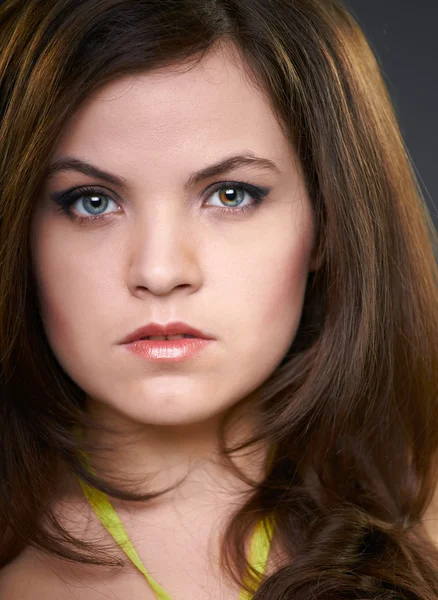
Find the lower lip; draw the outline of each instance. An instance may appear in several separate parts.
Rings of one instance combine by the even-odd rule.
[[[211,339],[197,338],[183,338],[175,340],[138,340],[124,345],[128,350],[147,360],[158,362],[180,362],[194,356],[200,352],[212,341]]]

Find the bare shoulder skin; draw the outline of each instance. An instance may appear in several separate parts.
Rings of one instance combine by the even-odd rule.
[[[139,584],[137,577],[133,578],[130,570],[132,585],[130,585],[130,577],[127,572],[122,578],[120,572],[111,573],[106,569],[81,565],[70,565],[44,555],[29,547],[14,561],[0,572],[0,597],[9,600],[120,600],[124,598],[143,598],[147,600],[153,600],[155,596],[143,585]]]

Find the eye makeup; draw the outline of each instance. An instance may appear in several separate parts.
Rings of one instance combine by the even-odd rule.
[[[80,216],[72,211],[72,207],[78,200],[87,199],[96,202],[103,198],[116,203],[111,197],[105,189],[94,186],[82,186],[65,191],[52,193],[50,196],[58,206],[58,210],[74,221],[80,224],[93,223],[111,218],[112,213],[94,215],[90,212],[90,216]],[[244,206],[228,206],[206,205],[220,213],[233,213],[237,216],[254,210],[263,203],[264,199],[270,192],[271,188],[256,186],[243,182],[226,181],[215,184],[209,194],[210,197],[217,192],[225,193],[236,192],[238,196],[247,194],[251,199],[251,203]],[[225,200],[220,199],[220,202],[227,201],[226,197]],[[233,198],[230,202],[236,202]],[[93,208],[99,209],[99,206]]]

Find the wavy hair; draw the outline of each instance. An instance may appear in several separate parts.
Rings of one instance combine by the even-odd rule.
[[[8,0],[0,6],[0,566],[9,564],[27,545],[73,561],[98,564],[120,564],[79,539],[72,537],[51,512],[50,501],[62,468],[114,497],[146,501],[159,493],[140,494],[86,471],[79,454],[87,448],[74,432],[79,427],[93,426],[85,410],[84,392],[65,374],[50,348],[40,319],[29,244],[30,223],[47,174],[48,160],[66,121],[93,90],[121,75],[194,64],[218,44],[231,44],[239,50],[253,82],[265,93],[300,160],[316,221],[320,268],[309,276],[301,321],[295,339],[281,363],[258,390],[257,407],[262,418],[260,431],[247,445],[263,438],[276,446],[265,480],[256,484],[246,504],[234,515],[224,536],[222,563],[230,577],[242,584],[246,563],[244,544],[257,516],[274,512],[286,561],[272,574],[265,577],[253,600],[312,600],[382,599],[436,600],[438,596],[438,552],[424,526],[423,517],[437,486],[436,454],[438,443],[438,352],[437,235],[421,192],[376,58],[356,20],[338,0],[26,0]],[[232,455],[223,440],[222,452]]]

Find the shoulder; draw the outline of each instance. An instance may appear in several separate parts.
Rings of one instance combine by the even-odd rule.
[[[0,570],[0,598],[6,598],[9,600],[36,600],[42,598],[47,598],[47,600],[67,600],[68,595],[60,596],[54,584],[54,574],[43,559],[42,560],[33,549],[30,548],[25,550],[10,564]]]
[[[62,561],[55,557],[51,557],[32,548],[27,548],[11,563],[0,570],[0,598],[10,600],[69,600],[101,600],[105,598],[113,600],[113,596],[106,590],[106,595],[102,594],[100,575],[86,565]]]
[[[0,570],[0,599],[17,600],[117,600],[124,597],[127,589],[137,591],[129,569],[114,569],[63,560],[28,547],[11,563]],[[137,584],[144,585],[143,578]]]
[[[119,586],[120,570],[64,560],[28,546],[9,564],[0,571],[0,599],[15,600],[81,600],[114,600],[121,597],[111,592]],[[100,523],[93,519],[88,504],[71,498],[65,501],[59,501],[51,508],[60,525],[67,528],[69,533],[87,543],[113,542]]]

